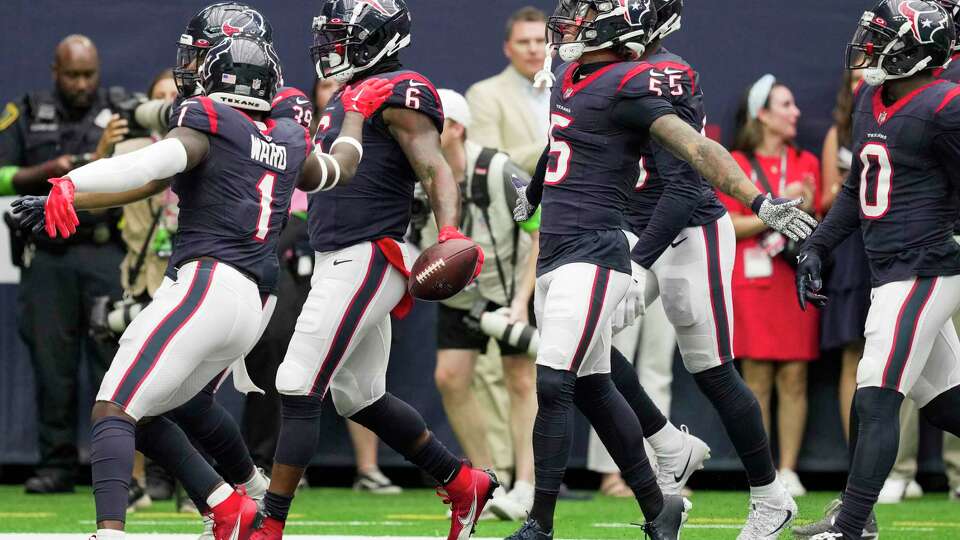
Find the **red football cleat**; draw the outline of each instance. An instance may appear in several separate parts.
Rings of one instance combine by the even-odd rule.
[[[250,540],[278,540],[282,539],[283,533],[284,522],[268,516],[269,517],[265,517],[259,529],[258,529],[250,536]]]
[[[253,530],[254,522],[258,512],[257,503],[242,491],[236,491],[224,501],[211,509],[214,520],[213,531],[215,540],[248,540]]]
[[[464,463],[454,480],[436,491],[442,497],[445,504],[451,504],[451,528],[447,540],[467,540],[474,531],[475,526],[487,502],[492,498],[494,490],[500,485],[493,471],[476,469]]]

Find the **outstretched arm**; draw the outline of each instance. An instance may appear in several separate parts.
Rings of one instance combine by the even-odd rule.
[[[148,198],[165,190],[170,186],[170,179],[153,180],[138,188],[128,191],[116,193],[97,193],[91,192],[79,193],[75,194],[74,207],[79,210],[90,210],[120,207]]]
[[[650,125],[650,135],[665,148],[694,167],[702,176],[723,192],[735,198],[752,209],[764,223],[795,240],[804,240],[818,224],[816,220],[798,208],[802,199],[771,199],[761,194],[732,157],[722,146],[698,132],[675,114],[665,114],[655,119]]]
[[[762,194],[744,173],[732,156],[718,143],[704,136],[676,115],[669,114],[657,118],[650,126],[650,135],[666,149],[695,168],[699,173],[721,191],[735,198],[747,207],[751,207],[756,198]]]
[[[409,109],[389,108],[383,114],[391,133],[404,152],[415,173],[426,189],[438,226],[441,230],[447,227],[457,228],[459,224],[460,204],[459,187],[441,151],[439,134],[436,127],[426,115]]]
[[[96,197],[84,203],[94,205],[110,205],[119,201],[132,202],[153,194],[159,186],[143,189],[151,181],[165,179],[193,168],[205,158],[209,149],[209,142],[205,134],[191,128],[179,127],[170,132],[164,140],[136,151],[113,158],[99,160],[69,172],[65,177],[50,179],[53,186],[44,203],[44,227],[51,238],[59,234],[65,238],[73,234],[79,222],[75,209],[75,193],[114,194],[125,192],[136,192],[118,197]]]

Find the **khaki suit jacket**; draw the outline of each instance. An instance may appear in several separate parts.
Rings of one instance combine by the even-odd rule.
[[[528,104],[528,98],[516,82],[519,75],[512,66],[508,66],[504,71],[495,76],[476,83],[466,92],[466,98],[471,110],[472,120],[468,135],[471,140],[483,146],[496,148],[510,155],[511,159],[529,174],[533,174],[539,159],[547,143],[546,133],[540,133],[541,128]]]

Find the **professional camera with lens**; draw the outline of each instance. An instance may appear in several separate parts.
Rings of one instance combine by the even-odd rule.
[[[125,298],[115,302],[110,296],[100,296],[95,298],[91,311],[90,326],[90,333],[96,339],[102,341],[115,341],[125,330],[136,316],[149,304],[149,300],[142,301],[135,298]]]
[[[127,120],[129,131],[127,139],[149,137],[153,131],[163,131],[167,129],[171,104],[163,100],[149,100],[142,93],[133,93],[113,102],[113,110],[122,119]]]
[[[469,327],[480,330],[488,336],[500,341],[506,342],[512,346],[525,351],[531,356],[536,356],[539,346],[539,332],[537,328],[525,322],[509,322],[509,308],[502,308],[495,311],[485,311],[486,301],[477,303],[465,317],[464,321]]]

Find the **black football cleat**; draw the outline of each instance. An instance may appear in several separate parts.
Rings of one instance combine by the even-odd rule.
[[[801,526],[795,526],[792,531],[795,539],[811,540],[821,534],[830,532],[840,511],[842,504],[841,499],[836,499],[827,505],[824,513],[824,517],[817,521]],[[861,538],[865,540],[871,540],[879,538],[878,522],[875,514],[872,510],[863,529]]]
[[[507,537],[507,540],[553,540],[553,531],[546,532],[542,529],[538,522],[532,518],[528,518],[518,531]]]
[[[665,495],[663,508],[658,516],[653,521],[649,521],[644,524],[642,528],[646,536],[652,540],[678,540],[680,536],[680,530],[687,519],[688,503],[682,496],[674,495]]]

